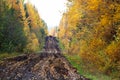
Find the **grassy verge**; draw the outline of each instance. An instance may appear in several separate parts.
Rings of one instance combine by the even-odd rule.
[[[9,58],[14,57],[20,55],[20,53],[0,53],[0,61],[1,61],[6,58]]]
[[[88,73],[90,72],[84,72],[88,70],[85,70],[85,71],[81,68],[83,67],[80,57],[77,55],[65,55],[65,56],[74,67],[77,68],[79,74],[84,75],[84,76],[93,80],[112,80],[111,77],[101,74],[98,73],[94,74],[95,75]]]

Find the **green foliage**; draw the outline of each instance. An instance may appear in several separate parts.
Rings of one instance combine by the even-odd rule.
[[[39,50],[42,48],[44,42],[44,38],[47,34],[47,26],[45,22],[41,19],[37,11],[31,4],[27,3],[28,5],[28,7],[24,7],[23,0],[11,0],[5,1],[7,0],[1,0],[0,3],[0,52],[31,52]]]
[[[8,5],[6,1],[3,1],[4,5],[3,9],[2,18],[1,17],[2,21],[0,26],[1,28],[1,32],[0,30],[1,34],[0,32],[1,36],[0,41],[1,42],[0,45],[1,46],[0,51],[7,52],[18,51],[22,51],[26,44],[26,38],[24,34],[23,28],[23,24],[22,24],[20,19],[19,19],[17,15],[14,15],[17,13],[18,15],[21,14],[16,12],[19,10],[15,10],[14,6],[18,6],[16,5],[9,7],[7,7],[11,5]],[[14,0],[13,3],[15,3]]]
[[[57,39],[59,42],[59,46],[62,51],[65,50],[65,47],[62,42],[58,39]]]
[[[77,68],[79,74],[83,74],[82,63],[81,61],[80,63],[81,60],[79,56],[77,55],[68,55],[66,54],[65,56],[70,62],[73,66],[73,67]]]

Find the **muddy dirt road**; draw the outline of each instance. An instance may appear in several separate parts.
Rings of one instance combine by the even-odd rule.
[[[77,69],[73,67],[72,66],[68,61],[62,54],[60,49],[58,45],[58,42],[56,38],[51,36],[47,36],[45,39],[45,45],[41,53],[37,54],[34,53],[21,55],[16,57],[6,59],[1,63],[0,64],[0,80],[91,80],[84,77],[77,73]]]

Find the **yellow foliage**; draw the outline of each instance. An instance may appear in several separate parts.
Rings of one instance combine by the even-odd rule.
[[[88,3],[88,4],[87,8],[91,10],[95,10],[98,9],[99,5],[101,2],[101,0],[89,0]]]
[[[94,49],[100,47],[104,48],[102,47],[105,46],[105,42],[101,39],[97,38],[99,39],[93,39],[90,43],[91,45],[89,47]]]
[[[115,61],[120,61],[120,49],[119,45],[120,47],[120,42],[116,43],[118,42],[112,42],[106,49],[106,51],[105,51],[108,56],[109,56],[111,60],[117,62]]]
[[[69,47],[69,54],[77,54],[79,52],[80,48],[79,44],[77,47],[76,45],[80,43],[73,43],[75,44],[70,44],[73,46]]]
[[[64,17],[63,16],[64,20],[59,24],[62,24],[62,27],[61,25],[59,26],[61,29],[59,33],[60,38],[62,42],[65,45],[66,49],[72,52],[72,54],[79,54],[84,64],[88,64],[85,66],[89,66],[89,68],[96,68],[96,70],[102,72],[111,74],[112,72],[112,70],[119,69],[116,67],[120,66],[120,43],[120,4],[116,2],[119,0],[116,0],[77,0],[73,0],[73,1],[68,10],[65,14],[68,16]],[[77,44],[72,40],[77,39]],[[65,25],[66,24],[68,25]]]
[[[33,52],[38,50],[39,48],[39,43],[37,38],[35,34],[33,33],[32,32],[30,37],[29,35],[28,43],[26,47],[25,52]]]
[[[109,21],[110,20],[106,17],[108,16],[102,15],[101,18],[102,16],[101,23],[99,23],[103,26],[108,25]]]

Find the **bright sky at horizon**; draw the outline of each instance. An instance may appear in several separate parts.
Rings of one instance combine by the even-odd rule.
[[[63,13],[64,11],[65,13],[66,8],[66,4],[67,0],[26,0],[25,2],[29,1],[30,2],[34,5],[35,5],[35,6],[37,9],[39,13],[41,18],[47,23],[48,27],[49,30],[56,26],[58,26]]]

